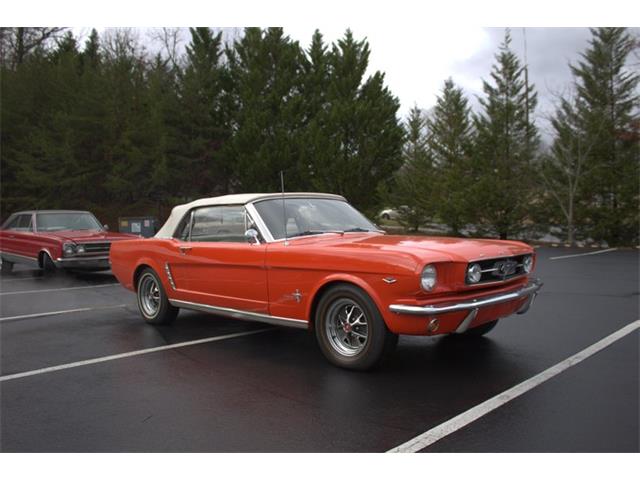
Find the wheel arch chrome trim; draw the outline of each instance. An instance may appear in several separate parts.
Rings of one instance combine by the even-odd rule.
[[[168,300],[171,305],[177,307],[230,317],[235,319],[260,322],[280,326],[284,326],[296,328],[307,329],[309,325],[309,321],[283,317],[273,316],[266,314],[210,305],[173,299],[169,298]]]

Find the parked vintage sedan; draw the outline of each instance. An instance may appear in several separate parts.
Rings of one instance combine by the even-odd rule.
[[[15,263],[22,263],[48,271],[53,271],[57,269],[98,270],[110,269],[108,253],[112,242],[127,239],[138,238],[138,236],[111,232],[101,225],[92,213],[85,211],[57,210],[20,211],[11,215],[0,228],[0,254],[3,272],[11,272]]]
[[[125,287],[136,292],[140,314],[149,324],[168,323],[175,319],[180,307],[241,319],[313,330],[321,350],[332,363],[342,367],[363,370],[374,366],[395,346],[399,334],[416,335],[461,334],[473,336],[485,334],[503,317],[528,311],[542,283],[529,277],[535,266],[535,252],[527,244],[511,241],[386,235],[354,208],[342,196],[314,193],[230,195],[203,199],[175,207],[167,221],[154,238],[123,241],[113,245],[110,254],[113,273]]]

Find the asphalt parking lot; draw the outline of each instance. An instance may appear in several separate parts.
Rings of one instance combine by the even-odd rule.
[[[379,370],[363,373],[340,370],[324,360],[312,336],[305,331],[268,326],[183,311],[172,326],[156,327],[145,324],[138,314],[134,295],[120,287],[109,273],[45,276],[23,268],[0,279],[0,450],[6,452],[128,452],[167,451],[252,452],[378,452],[389,451],[537,375],[639,319],[639,251],[622,249],[589,256],[585,249],[540,248],[536,275],[546,284],[529,313],[504,319],[487,337],[472,341],[459,339],[402,337],[395,353]],[[594,354],[421,450],[428,452],[544,452],[639,451],[639,333],[637,328]]]

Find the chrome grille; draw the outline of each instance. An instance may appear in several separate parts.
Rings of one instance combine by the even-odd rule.
[[[484,283],[505,281],[525,274],[523,264],[524,258],[529,255],[520,255],[516,256],[496,258],[471,262],[468,266],[475,263],[479,264],[482,272],[480,281],[474,284],[475,285]],[[472,284],[466,279],[466,284]]]
[[[105,254],[109,252],[111,243],[109,242],[102,243],[84,243],[79,245],[83,246],[85,250],[85,254],[93,255],[94,254]]]

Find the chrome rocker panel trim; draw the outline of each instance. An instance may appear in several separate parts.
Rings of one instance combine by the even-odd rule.
[[[187,309],[200,311],[208,313],[231,317],[236,319],[260,322],[280,326],[284,326],[305,329],[309,327],[309,322],[302,320],[275,316],[223,307],[218,307],[210,305],[191,302],[172,299],[168,299],[169,303],[174,306]]]
[[[440,306],[436,305],[428,305],[422,306],[393,304],[389,306],[390,311],[397,314],[422,315],[433,315],[442,314],[467,310],[475,310],[479,308],[490,306],[518,299],[529,296],[529,300],[519,309],[517,313],[525,313],[531,305],[538,291],[544,284],[538,279],[533,279],[526,286],[512,292],[478,298],[468,301]],[[470,324],[473,319],[472,317],[468,323]],[[467,319],[462,321],[463,325]]]
[[[0,257],[9,262],[14,263],[24,263],[38,267],[39,265],[38,258],[35,258],[27,256],[14,253],[10,253],[5,251],[0,251]]]

